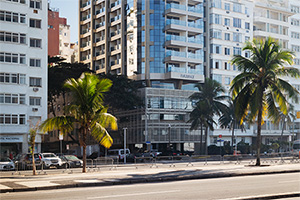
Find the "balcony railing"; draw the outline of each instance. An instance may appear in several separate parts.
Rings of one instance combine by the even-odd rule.
[[[111,66],[115,65],[120,64],[120,60],[114,60],[116,61],[111,61]]]
[[[186,53],[185,52],[171,51],[167,51],[166,53],[166,57],[172,56],[181,57],[186,57]]]
[[[90,59],[91,56],[89,55],[85,56],[84,56],[80,59],[83,61]]]
[[[166,41],[174,40],[178,41],[182,41],[185,42],[186,41],[186,37],[173,35],[167,35],[166,37]]]
[[[188,27],[199,28],[199,29],[203,29],[203,24],[202,23],[188,22]]]
[[[189,38],[188,39],[189,44],[190,43],[203,44],[203,39],[191,37]]]
[[[87,42],[81,44],[81,48],[83,48],[89,46],[90,46],[91,43],[89,42],[91,41]]]
[[[173,24],[177,25],[186,26],[186,22],[184,21],[172,19],[167,19],[166,21],[166,25]]]
[[[105,22],[101,22],[95,25],[95,29],[99,28],[100,27],[105,26]]]
[[[101,41],[105,39],[104,38],[106,37],[102,36],[98,38],[95,38],[95,41],[96,43]]]
[[[111,8],[116,7],[114,6],[120,5],[120,1],[116,1],[116,2],[111,4]]]
[[[115,31],[111,33],[111,37],[115,36],[116,35],[120,34],[120,30],[116,30],[118,31]]]
[[[186,6],[184,5],[177,4],[173,3],[170,3],[166,5],[166,9],[168,9],[172,8],[182,10],[186,10]]]
[[[182,73],[195,74],[199,74],[203,75],[203,70],[202,70],[199,68],[193,69],[189,67],[187,69],[185,68],[177,67],[169,66],[167,70],[169,71],[167,72],[175,72]]]
[[[82,17],[81,21],[84,21],[91,18],[91,17],[90,13],[89,15],[87,15],[83,17]]]
[[[201,54],[197,54],[189,52],[188,53],[188,58],[197,59],[202,60],[202,55]]]
[[[113,22],[119,20],[121,17],[121,15],[117,15],[119,16],[116,16],[112,18],[111,17],[111,22]]]
[[[188,9],[189,12],[202,13],[203,13],[203,7],[193,7],[189,6]]]
[[[88,2],[81,4],[81,8],[83,8],[89,5],[90,5],[91,2],[89,0]]]
[[[96,11],[95,10],[95,15],[97,15],[103,12],[105,12],[105,8],[102,8],[100,9]]]
[[[81,32],[81,34],[84,34],[89,32],[90,30],[88,27],[87,29],[83,29]]]

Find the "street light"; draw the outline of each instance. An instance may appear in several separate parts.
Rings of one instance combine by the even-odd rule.
[[[171,124],[168,125],[169,139],[169,149],[171,152]]]

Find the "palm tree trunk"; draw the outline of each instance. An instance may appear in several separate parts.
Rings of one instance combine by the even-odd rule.
[[[86,171],[86,141],[87,129],[85,128],[83,128],[82,144],[83,150],[83,167],[82,172],[85,173]]]
[[[207,126],[205,129],[205,155],[208,155],[207,142],[208,128]]]
[[[232,146],[231,151],[233,154],[234,150],[234,133],[235,125],[235,121],[233,121],[232,130]]]
[[[34,141],[31,146],[32,150],[31,151],[32,159],[32,163],[33,175],[36,175],[36,169],[34,155],[34,150],[35,146]]]
[[[201,129],[200,142],[200,155],[202,155],[203,151],[203,127],[202,122],[200,123]]]
[[[258,113],[257,128],[257,151],[256,166],[260,166],[261,165],[260,158],[261,142],[261,131],[262,115],[262,107],[261,105]]]

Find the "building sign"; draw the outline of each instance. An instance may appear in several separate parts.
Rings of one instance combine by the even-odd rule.
[[[22,143],[23,141],[23,136],[21,135],[0,135],[0,143]]]
[[[297,118],[300,119],[300,111],[298,111],[297,114]]]
[[[180,74],[180,78],[189,79],[195,79],[195,75],[187,74]]]

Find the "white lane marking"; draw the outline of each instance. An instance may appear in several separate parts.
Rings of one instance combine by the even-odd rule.
[[[287,195],[295,195],[297,194],[298,196],[299,192],[289,192],[291,193],[286,193],[270,194],[260,195],[252,196],[236,197],[227,198],[223,199],[218,199],[221,200],[241,200],[246,199],[259,198],[263,198],[276,196]]]
[[[153,194],[161,194],[166,193],[179,192],[182,190],[170,190],[166,191],[152,192],[138,193],[132,194],[128,194],[112,195],[108,196],[96,197],[89,197],[86,199],[98,199],[113,198],[119,197],[132,196],[146,195]]]
[[[295,182],[300,183],[299,180],[292,180],[290,181],[280,181],[277,183],[290,183]]]

